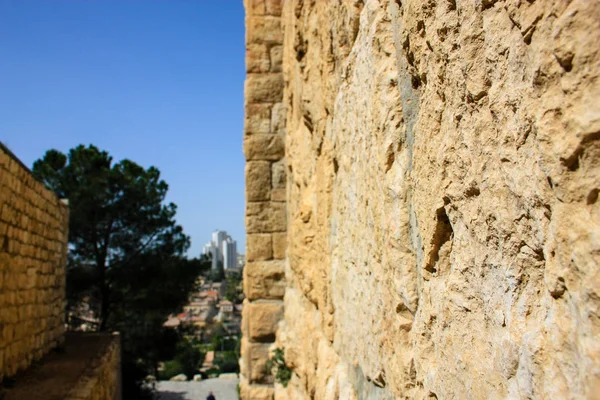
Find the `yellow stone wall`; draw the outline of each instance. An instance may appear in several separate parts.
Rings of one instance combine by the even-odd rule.
[[[68,231],[68,206],[52,192],[46,189],[14,155],[0,143],[0,380],[26,368],[61,343],[64,335],[65,277]]]
[[[97,357],[90,362],[86,370],[76,386],[68,396],[67,400],[121,400],[120,335],[115,332],[106,346],[99,351]],[[98,334],[100,339],[103,339],[101,335],[105,334]]]
[[[289,0],[278,2],[246,0],[247,49],[246,120],[248,268],[246,272],[243,362],[242,399],[368,399],[372,400],[440,398],[597,398],[600,391],[600,201],[600,46],[600,2],[585,0],[482,0],[478,1],[370,0]],[[272,347],[285,348],[284,359],[293,374],[287,386],[271,384],[263,366]],[[275,189],[269,175],[276,164],[284,172],[285,187]],[[265,302],[284,298],[284,317],[268,312]],[[282,248],[275,245],[275,232],[286,232]]]
[[[265,366],[269,356],[269,350],[275,340],[278,323],[283,314],[283,297],[285,289],[284,271],[287,242],[286,171],[284,156],[284,141],[285,111],[283,106],[282,45],[283,36],[280,24],[281,0],[246,0],[245,4],[247,33],[246,38],[246,63],[244,149],[246,160],[246,229],[247,233],[246,264],[244,271],[244,289],[246,297],[242,323],[241,398],[246,399],[260,400],[273,398],[273,377],[267,373]]]

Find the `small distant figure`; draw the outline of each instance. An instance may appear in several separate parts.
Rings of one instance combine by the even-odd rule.
[[[212,391],[211,391],[206,399],[207,400],[216,400],[216,399]]]

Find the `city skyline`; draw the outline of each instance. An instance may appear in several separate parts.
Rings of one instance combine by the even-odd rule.
[[[238,267],[238,256],[241,254],[237,252],[237,241],[232,239],[232,237],[226,233],[228,232],[217,229],[212,232],[212,236],[211,241],[205,244],[203,248],[203,255],[210,255],[212,259],[211,269],[217,269],[218,263],[221,262],[223,266],[224,270],[231,269]]]

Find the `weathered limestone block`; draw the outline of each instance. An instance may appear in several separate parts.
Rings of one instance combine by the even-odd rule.
[[[251,103],[270,102],[274,103],[280,101],[283,91],[283,78],[281,73],[262,73],[260,74],[252,73],[247,76],[245,83],[245,97],[247,103]]]
[[[274,341],[278,325],[283,313],[283,303],[279,302],[272,302],[260,301],[247,304],[248,309],[247,316],[250,340],[257,342],[270,342]]]
[[[270,200],[271,192],[271,163],[267,161],[251,161],[246,163],[245,171],[246,185],[246,201],[248,202],[265,201]]]
[[[245,135],[249,135],[258,133],[267,134],[271,133],[270,125],[271,123],[271,108],[270,104],[254,103],[254,104],[245,104],[245,110],[244,129]]]
[[[241,398],[245,399],[264,400],[273,400],[274,396],[274,390],[272,386],[260,385],[247,385],[240,391]]]
[[[262,44],[250,44],[246,46],[246,68],[247,72],[252,73],[263,72],[267,72],[271,70],[271,56],[269,51],[266,45]]]
[[[282,72],[282,67],[283,47],[281,46],[273,46],[270,50],[270,71],[273,72]]]
[[[286,113],[286,109],[284,103],[277,103],[272,106],[271,115],[271,125],[270,125],[272,133],[284,133],[285,131]]]
[[[244,137],[244,153],[248,161],[259,160],[279,160],[284,156],[285,150],[284,138],[280,135],[256,134]]]
[[[271,375],[267,375],[266,364],[269,358],[269,351],[270,343],[254,343],[243,337],[241,344],[241,373],[248,379],[249,383],[272,383],[273,380]]]
[[[282,299],[285,291],[284,272],[284,262],[281,260],[273,260],[271,261],[264,261],[248,262],[244,269],[244,293],[249,300],[268,299]]]
[[[270,175],[272,180],[271,184],[273,188],[280,189],[286,189],[286,169],[285,160],[281,160],[273,163],[271,167],[272,170]]]
[[[266,10],[265,1],[266,0],[244,0],[244,5],[246,13],[246,15],[264,15]]]
[[[246,42],[249,43],[281,44],[283,40],[283,35],[280,23],[280,18],[275,16],[247,16],[246,21]]]
[[[246,259],[248,262],[253,261],[260,261],[269,260],[273,258],[274,251],[272,237],[273,234],[266,234],[259,233],[255,234],[248,234],[246,238],[246,244],[247,248],[246,253]]]
[[[282,188],[280,189],[272,189],[271,194],[271,199],[272,201],[281,202],[285,202],[286,200],[286,189]]]
[[[278,259],[283,259],[286,257],[287,245],[287,233],[283,232],[279,232],[277,233],[273,233],[272,237],[273,249],[273,258]]]
[[[255,233],[281,232],[286,230],[287,217],[286,216],[286,207],[285,203],[275,202],[253,202],[246,204],[246,229],[249,234]]]
[[[283,0],[265,0],[265,2],[266,14],[271,15],[277,16],[281,16],[283,3]]]

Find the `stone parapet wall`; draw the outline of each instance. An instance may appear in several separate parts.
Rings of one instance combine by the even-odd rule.
[[[86,368],[78,379],[76,387],[71,390],[66,400],[121,400],[121,357],[120,338],[119,334],[114,334],[109,338],[107,334],[86,334],[87,337],[98,336],[98,341],[105,341],[98,351],[88,362]]]
[[[285,289],[285,280],[284,276],[287,240],[286,174],[285,157],[285,109],[282,104],[283,90],[282,58],[283,38],[281,27],[281,0],[246,0],[246,61],[247,75],[245,86],[244,152],[246,159],[246,230],[247,234],[246,263],[244,270],[244,290],[246,297],[242,319],[241,372],[240,392],[242,399],[264,400],[273,398],[273,378],[266,370],[266,363],[269,357],[269,350],[275,340],[278,323],[283,314],[283,297]]]
[[[10,387],[0,388],[0,398],[6,400],[120,400],[122,396],[121,389],[121,360],[120,337],[118,333],[93,333],[67,332],[65,336],[64,344],[59,351],[52,351],[40,361],[15,377],[14,382]]]
[[[483,0],[479,1],[369,0],[285,0],[281,12],[269,12],[269,1],[247,2],[248,77],[246,85],[247,226],[249,263],[245,281],[247,300],[244,322],[244,380],[258,385],[241,385],[244,398],[306,399],[493,398],[596,398],[600,390],[600,133],[600,2],[585,0]],[[289,384],[270,387],[263,366],[269,347],[284,347],[286,364],[293,372]],[[285,203],[273,203],[273,161],[286,154]],[[284,295],[284,319],[276,324],[262,306]],[[287,227],[287,244],[276,252],[274,232]],[[272,116],[285,123],[285,138],[272,134],[284,123],[274,123]],[[272,62],[272,48],[284,61]]]
[[[65,280],[68,232],[68,206],[32,176],[31,172],[7,149],[0,143],[0,380],[5,376],[11,376],[24,369],[62,343],[65,328]]]

